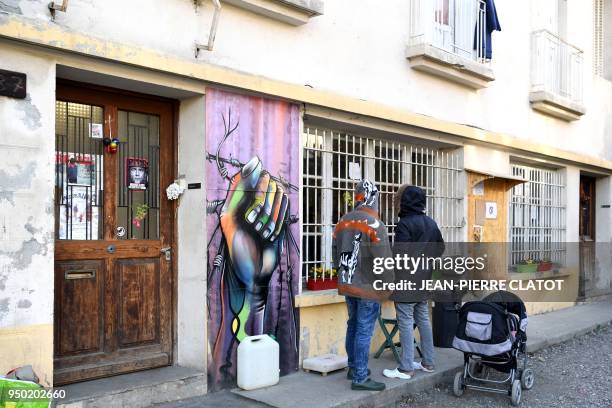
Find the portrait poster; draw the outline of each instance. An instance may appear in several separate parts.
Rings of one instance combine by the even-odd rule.
[[[129,190],[145,190],[148,188],[149,176],[149,164],[147,158],[129,157],[125,159],[125,166],[126,184]]]

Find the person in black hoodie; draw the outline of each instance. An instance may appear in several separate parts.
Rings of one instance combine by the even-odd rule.
[[[395,297],[396,316],[400,332],[400,340],[402,347],[402,354],[399,367],[392,369],[385,369],[382,374],[390,378],[410,379],[414,374],[414,370],[421,369],[427,372],[434,372],[434,353],[432,329],[429,317],[428,292],[410,293],[410,303],[399,301],[400,297]],[[426,202],[426,195],[423,189],[415,186],[402,185],[395,196],[396,207],[399,211],[399,221],[395,229],[395,246],[401,250],[402,243],[411,243],[404,246],[412,256],[419,256],[423,254],[436,257],[441,256],[444,250],[444,242],[440,231],[435,221],[425,214]],[[420,333],[423,358],[421,363],[414,362],[414,341],[413,332],[415,321]],[[431,270],[426,265],[413,273],[413,279],[419,280],[426,279],[431,279]],[[406,300],[404,296],[400,296],[402,300]]]

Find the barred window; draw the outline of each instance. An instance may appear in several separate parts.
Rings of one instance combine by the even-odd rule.
[[[366,178],[374,181],[379,190],[381,219],[387,226],[390,236],[394,237],[394,226],[397,220],[397,213],[393,203],[393,195],[401,184],[408,183],[422,187],[427,192],[427,213],[437,221],[446,241],[459,241],[464,221],[462,203],[463,191],[459,184],[462,167],[459,152],[455,149],[444,149],[420,146],[408,143],[369,137],[316,127],[305,127],[303,141],[303,204],[302,279],[309,280],[308,270],[320,267],[325,278],[325,270],[331,267],[332,234],[336,221],[353,208],[355,178]]]
[[[553,262],[563,262],[565,257],[566,215],[565,190],[565,177],[561,171],[518,164],[512,164],[512,174],[529,180],[528,182],[513,187],[511,195],[510,218],[511,266],[529,259],[538,260],[549,260]]]

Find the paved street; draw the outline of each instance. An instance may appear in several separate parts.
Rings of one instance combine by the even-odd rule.
[[[522,407],[546,408],[605,407],[612,407],[612,388],[609,383],[612,376],[612,327],[608,325],[596,331],[557,345],[538,351],[531,356],[530,365],[536,374],[534,389],[523,393]],[[448,407],[469,408],[510,407],[510,398],[504,396],[467,390],[461,398],[454,397],[452,393],[452,385],[445,385],[404,398],[399,406],[403,408],[412,407]]]
[[[538,351],[530,356],[530,367],[535,371],[536,381],[533,389],[523,393],[522,407],[546,408],[607,407],[612,406],[612,388],[609,383],[612,376],[612,327],[607,325],[595,331],[560,344]],[[442,407],[475,408],[510,407],[510,399],[504,396],[467,390],[461,398],[457,398],[452,395],[452,386],[448,384],[435,387],[429,390],[405,397],[397,406],[404,408],[413,407],[437,408]],[[174,408],[227,407],[231,408],[254,407],[260,408],[267,405],[244,399],[225,391],[198,398],[160,405],[154,408]]]
[[[194,398],[162,404],[157,404],[150,408],[263,408],[268,407],[267,405],[243,398],[236,395],[227,390],[226,390],[215,393],[207,394],[206,396]],[[291,407],[294,408],[300,408],[298,407]]]

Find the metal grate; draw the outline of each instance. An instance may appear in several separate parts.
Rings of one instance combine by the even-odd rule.
[[[564,246],[566,231],[565,177],[560,171],[517,164],[512,164],[512,174],[526,179],[530,181],[516,186],[512,189],[511,197],[510,217],[511,265],[515,265],[524,260],[530,259],[537,260],[549,259],[554,262],[563,262],[565,257],[565,250]]]
[[[532,33],[531,81],[533,92],[548,92],[568,99],[577,103],[583,103],[583,74],[584,70],[583,51],[564,41],[558,35],[545,30],[540,30]]]
[[[314,127],[307,127],[304,132],[303,143],[303,209],[302,278],[307,282],[311,268],[320,268],[323,279],[329,275],[327,269],[331,267],[332,232],[338,219],[353,208],[355,177],[372,179],[380,191],[380,212],[382,221],[388,226],[389,235],[393,237],[397,213],[393,203],[393,195],[401,184],[408,183],[422,187],[427,192],[427,213],[437,221],[445,240],[455,242],[461,239],[461,231],[464,221],[461,201],[463,196],[459,181],[462,167],[459,153],[455,150],[444,150],[381,139],[377,139]]]
[[[159,239],[160,197],[159,174],[159,158],[160,154],[159,137],[159,116],[119,110],[119,132],[120,146],[118,156],[118,173],[119,181],[117,214],[118,225],[124,227],[127,233],[119,239]],[[136,164],[144,174],[143,188],[130,188],[130,164]],[[144,215],[140,222],[136,222],[139,207],[144,209]]]
[[[56,152],[55,175],[56,197],[55,201],[56,217],[56,238],[62,240],[96,240],[102,238],[103,202],[103,161],[101,137],[101,129],[103,121],[103,108],[95,106],[61,101],[56,101]]]
[[[410,45],[428,44],[445,50],[456,55],[482,63],[487,62],[485,53],[486,47],[486,2],[482,0],[410,0],[410,32],[409,41]]]

